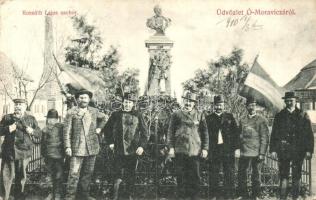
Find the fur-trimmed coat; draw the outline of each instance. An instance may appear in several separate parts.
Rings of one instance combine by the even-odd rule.
[[[149,138],[148,131],[147,127],[143,118],[141,114],[136,111],[127,112],[121,111],[117,111],[112,113],[104,129],[105,138],[106,144],[114,144],[114,149],[115,155],[134,155],[138,147],[142,147],[145,149]]]

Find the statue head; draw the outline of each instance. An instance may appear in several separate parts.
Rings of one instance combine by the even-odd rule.
[[[158,5],[156,5],[153,10],[154,10],[155,15],[147,20],[147,27],[148,27],[156,31],[156,35],[164,35],[165,33],[165,29],[169,26],[171,21],[170,19],[163,16],[162,15],[162,10],[160,6]]]
[[[157,16],[161,16],[162,11],[160,6],[158,5],[157,4],[154,8],[154,12]]]

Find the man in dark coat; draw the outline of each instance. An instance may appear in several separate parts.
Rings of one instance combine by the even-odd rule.
[[[100,151],[98,135],[100,133],[106,122],[106,116],[95,108],[88,106],[89,102],[92,97],[92,92],[82,89],[75,95],[78,100],[78,106],[71,108],[67,113],[64,123],[64,146],[66,155],[70,157],[70,168],[65,199],[73,199],[77,198],[87,200],[94,199],[89,196],[89,185],[93,174],[96,156]],[[76,194],[77,190],[81,194]]]
[[[214,112],[206,117],[206,122],[208,127],[209,139],[210,146],[209,147],[209,194],[212,199],[215,199],[219,196],[223,196],[228,199],[233,198],[234,186],[234,177],[235,157],[234,159],[235,150],[239,148],[239,138],[237,125],[234,116],[230,113],[224,111],[225,104],[222,96],[215,96],[214,99]],[[219,174],[221,166],[223,166],[224,180],[224,193],[221,194],[219,187]]]
[[[270,147],[270,151],[273,157],[277,156],[279,163],[280,185],[280,197],[282,200],[287,198],[288,179],[289,179],[290,168],[292,165],[292,193],[293,199],[297,199],[299,195],[300,181],[301,175],[302,165],[304,158],[311,159],[314,148],[314,138],[312,130],[311,122],[307,114],[295,106],[297,98],[294,92],[286,92],[283,98],[287,107],[282,110],[276,114],[273,125],[271,137]]]
[[[197,111],[195,107],[197,101],[195,93],[188,92],[183,96],[184,102],[184,106],[182,110],[177,111],[172,114],[167,135],[170,156],[175,156],[175,160],[177,181],[177,185],[178,189],[177,194],[178,198],[185,198],[196,199],[198,198],[200,181],[199,161],[200,157],[206,158],[208,153],[209,141],[207,127],[204,114]]]
[[[15,190],[14,194],[16,199],[25,199],[24,188],[26,180],[26,168],[31,158],[32,154],[32,149],[34,145],[33,141],[33,137],[40,137],[40,129],[36,120],[33,116],[25,113],[27,105],[25,99],[14,99],[14,113],[12,114],[5,115],[2,119],[0,123],[0,135],[4,137],[4,141],[2,145],[2,160],[0,186],[0,194],[3,199],[8,200],[10,193],[13,180],[15,176]]]
[[[238,194],[241,199],[258,199],[260,196],[260,176],[261,165],[265,158],[266,153],[268,145],[269,133],[268,122],[266,118],[258,114],[256,110],[256,100],[252,97],[248,97],[246,103],[248,115],[243,118],[240,123],[240,136],[241,140],[240,151],[240,155],[238,171]],[[252,171],[251,176],[252,191],[251,196],[248,194],[247,183],[248,171]]]
[[[119,188],[123,178],[123,170],[125,170],[125,174],[127,177],[126,183],[127,187],[126,187],[129,199],[133,198],[134,187],[135,181],[135,173],[137,166],[137,156],[141,156],[143,153],[148,140],[148,134],[147,127],[145,123],[141,114],[134,110],[136,100],[135,96],[129,93],[125,93],[123,101],[123,108],[119,111],[113,112],[108,121],[104,129],[105,136],[105,140],[110,146],[114,151],[114,180],[113,199],[116,200],[119,198]]]

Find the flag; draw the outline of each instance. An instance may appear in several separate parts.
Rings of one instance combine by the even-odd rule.
[[[240,95],[247,98],[247,97],[252,96],[257,100],[258,105],[260,105],[269,109],[276,112],[281,110],[284,106],[284,102],[282,98],[285,91],[283,88],[278,86],[263,68],[257,61],[258,56],[257,56],[250,71],[245,80],[244,85],[240,93]]]

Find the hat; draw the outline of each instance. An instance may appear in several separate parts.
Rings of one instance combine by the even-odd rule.
[[[295,93],[291,91],[289,92],[285,92],[285,96],[283,97],[282,98],[282,99],[293,98],[298,98],[295,94]]]
[[[197,95],[194,93],[187,91],[189,92],[187,92],[181,97],[184,99],[186,99],[192,101],[197,102]]]
[[[87,94],[91,99],[93,95],[93,93],[92,92],[85,89],[83,89],[79,90],[75,95],[75,98],[77,98],[81,95],[83,94]]]
[[[125,99],[128,100],[135,102],[137,101],[137,99],[136,95],[128,92],[124,93],[123,98],[123,102]]]
[[[247,105],[251,104],[252,103],[257,103],[256,99],[252,96],[248,96],[250,97],[247,97],[246,104]]]
[[[58,118],[58,111],[55,109],[50,109],[48,112],[46,117],[49,118]]]
[[[21,98],[17,98],[12,100],[14,101],[12,102],[17,103],[26,103],[26,100]]]
[[[224,99],[222,95],[217,95],[219,96],[214,96],[214,104],[220,103],[224,103]]]

